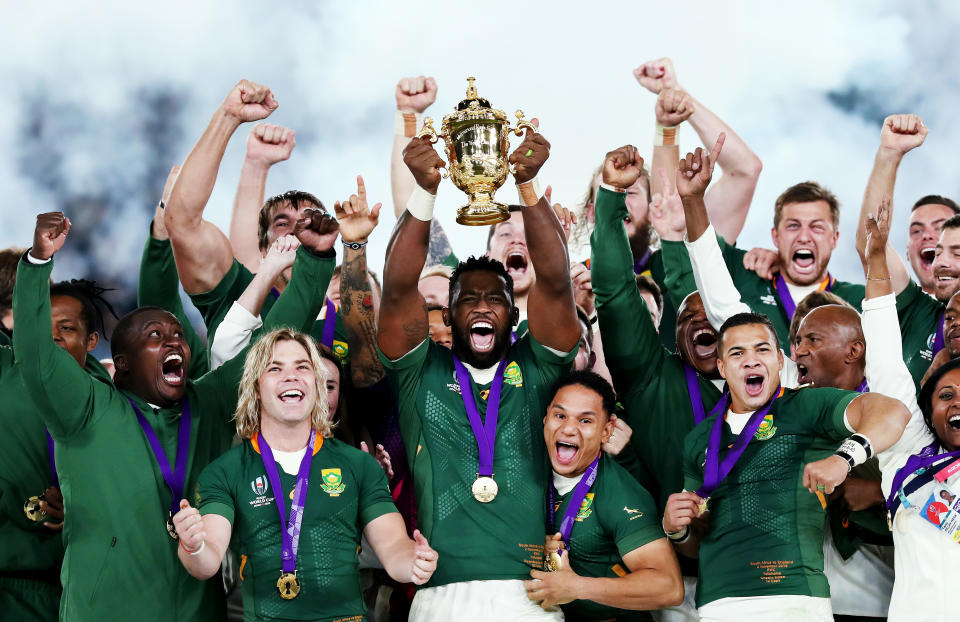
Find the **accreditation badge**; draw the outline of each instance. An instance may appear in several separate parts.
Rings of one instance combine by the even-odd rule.
[[[932,493],[920,510],[920,516],[945,533],[955,542],[960,542],[960,495],[954,492],[945,484],[939,483],[934,488]]]

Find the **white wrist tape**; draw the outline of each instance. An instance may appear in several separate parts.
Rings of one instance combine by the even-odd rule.
[[[678,146],[678,127],[674,126],[670,127],[661,125],[657,122],[655,129],[655,135],[654,146]]]
[[[422,119],[422,114],[410,112],[402,112],[397,109],[395,117],[395,135],[411,138],[416,134],[421,125]]]
[[[845,439],[835,453],[846,461],[851,469],[862,464],[872,457],[874,453],[870,440],[864,434],[856,433]]]
[[[521,184],[516,185],[518,193],[520,205],[528,206],[537,205],[542,194],[537,177]]]
[[[409,199],[406,208],[409,213],[414,217],[422,221],[428,222],[432,221],[436,196],[435,194],[431,194],[417,184]]]
[[[205,539],[201,541],[201,543],[200,547],[194,551],[190,552],[189,551],[189,555],[194,556],[199,555],[205,548]]]

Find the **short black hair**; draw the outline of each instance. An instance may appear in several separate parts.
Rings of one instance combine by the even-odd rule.
[[[74,279],[67,281],[61,281],[50,285],[50,296],[69,296],[81,302],[81,317],[88,335],[97,332],[106,338],[103,312],[105,308],[116,320],[117,316],[112,306],[102,294],[113,289],[99,286],[96,282],[84,279]]]
[[[922,386],[918,396],[918,404],[928,428],[935,437],[939,439],[932,425],[933,395],[936,390],[937,383],[948,373],[956,369],[960,369],[960,358],[953,358],[936,369]]]
[[[492,239],[497,226],[502,223],[498,223],[489,226],[487,243],[486,247],[489,252]],[[522,212],[523,208],[519,205],[511,204],[508,205],[508,209],[511,214],[519,212]]]
[[[925,205],[935,204],[944,205],[951,209],[955,215],[960,213],[960,205],[951,199],[940,195],[930,194],[932,195],[927,195],[917,200],[911,209],[911,211],[915,210]]]
[[[718,356],[722,356],[722,344],[725,333],[730,329],[741,326],[759,324],[765,326],[773,336],[774,342],[778,351],[780,347],[779,339],[775,328],[769,318],[765,315],[749,312],[751,313],[739,313],[732,316],[725,321],[720,328],[717,337],[717,348]]]
[[[942,223],[941,227],[941,231],[948,229],[953,229],[960,228],[960,214],[955,214]]]
[[[571,371],[557,382],[552,391],[552,396],[555,396],[563,387],[574,385],[579,385],[593,391],[601,396],[602,400],[602,405],[608,416],[616,414],[617,400],[614,390],[608,381],[593,371],[585,370],[579,371]]]
[[[448,291],[449,301],[452,303],[454,299],[454,290],[458,283],[460,276],[467,272],[476,271],[487,271],[492,272],[501,277],[506,281],[506,286],[511,306],[514,302],[514,287],[512,278],[502,263],[485,255],[479,256],[470,256],[467,260],[459,262],[450,278]]]
[[[156,306],[144,306],[133,310],[121,317],[114,328],[111,343],[111,357],[115,358],[119,355],[126,354],[129,343],[129,334],[137,317],[147,312],[151,312],[160,311],[166,313],[171,312]]]

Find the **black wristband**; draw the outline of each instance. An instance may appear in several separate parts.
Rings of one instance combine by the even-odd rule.
[[[367,241],[359,242],[350,242],[342,239],[343,246],[355,250],[359,250],[365,247],[368,243]]]

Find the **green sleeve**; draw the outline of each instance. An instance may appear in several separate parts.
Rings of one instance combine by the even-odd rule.
[[[232,525],[235,515],[235,503],[230,486],[230,480],[224,467],[225,461],[232,456],[232,451],[229,456],[224,456],[208,465],[201,473],[198,479],[196,506],[202,515],[215,514],[225,517]]]
[[[633,261],[623,220],[627,215],[624,195],[600,187],[595,206],[595,226],[591,236],[591,273],[605,358],[618,392],[623,395],[636,386],[645,386],[662,363],[666,353],[660,344],[660,339],[644,300],[637,287],[633,267]]]
[[[360,485],[358,506],[361,525],[365,526],[373,520],[385,514],[398,511],[393,502],[386,476],[379,464],[371,455],[360,450],[353,450],[359,452]]]
[[[29,263],[25,255],[19,263],[13,297],[13,307],[16,324],[13,339],[15,357],[22,369],[23,380],[53,438],[62,440],[78,432],[89,423],[95,413],[94,402],[98,383],[89,376],[65,350],[54,343],[51,331],[50,276],[53,266],[53,260],[40,264]]]
[[[802,389],[797,392],[797,398],[802,400],[804,412],[817,412],[818,416],[814,419],[818,435],[835,440],[840,440],[848,436],[851,432],[845,423],[845,410],[852,401],[862,395],[856,392],[824,387],[813,389]]]
[[[684,242],[661,240],[661,252],[664,270],[663,294],[665,299],[669,299],[674,308],[679,309],[682,302],[688,295],[697,290],[689,255]]]
[[[528,339],[531,352],[538,365],[538,370],[546,383],[551,385],[570,369],[578,350],[578,345],[569,352],[565,353],[559,353],[541,344],[528,332],[526,336],[520,339]]]
[[[336,258],[332,249],[329,254],[319,255],[302,246],[297,250],[290,281],[277,301],[265,316],[263,326],[252,335],[251,343],[255,342],[261,333],[281,327],[291,327],[301,332],[309,334],[321,309],[325,302],[325,294],[334,270]]]
[[[392,360],[385,356],[378,346],[378,353],[385,370],[390,377],[398,396],[413,398],[419,390],[422,379],[422,371],[427,362],[429,353],[433,343],[431,339],[427,338],[420,344],[397,360]]]
[[[708,417],[686,435],[683,445],[683,488],[687,491],[696,491],[703,483],[703,473],[697,462],[698,456],[703,454],[703,445],[698,429],[702,426],[712,426],[715,417]]]
[[[625,473],[619,472],[619,496],[616,504],[606,504],[605,527],[612,532],[621,558],[634,550],[664,537],[661,521],[657,507],[651,495],[639,484]]]
[[[166,240],[158,240],[148,234],[142,255],[139,273],[137,296],[137,307],[154,306],[167,310],[177,318],[182,327],[185,339],[191,349],[191,357],[188,378],[195,379],[209,371],[209,356],[206,345],[196,332],[184,310],[179,293],[179,279],[170,242]]]

